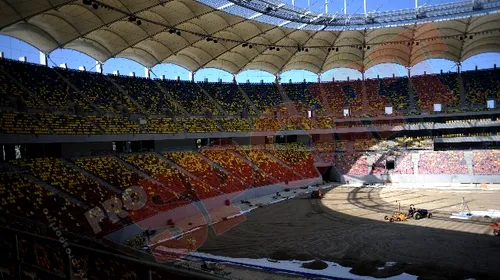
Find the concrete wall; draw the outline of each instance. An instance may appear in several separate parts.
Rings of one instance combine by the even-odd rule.
[[[413,175],[390,174],[388,175],[369,175],[361,176],[343,175],[345,182],[349,181],[349,183],[361,183],[365,182],[370,183],[382,183],[389,179],[393,183],[404,183],[427,184],[456,184],[493,183],[500,183],[500,175],[483,175],[449,174],[429,174]]]
[[[84,155],[88,155],[91,151],[95,152],[104,151],[112,151],[112,142],[96,142],[92,143],[65,143],[61,144],[61,157],[74,157]]]

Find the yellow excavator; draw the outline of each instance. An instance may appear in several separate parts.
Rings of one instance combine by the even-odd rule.
[[[386,215],[384,218],[384,220],[389,220],[389,222],[400,221],[406,221],[408,218],[408,214],[400,211],[401,207],[400,206],[400,202],[398,202],[398,211],[393,213],[391,216]]]

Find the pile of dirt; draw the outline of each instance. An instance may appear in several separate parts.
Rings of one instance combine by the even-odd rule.
[[[269,257],[270,259],[281,260],[289,260],[291,259],[290,254],[288,251],[280,250],[278,251],[276,251],[270,254]]]
[[[304,252],[299,253],[287,250],[279,250],[270,254],[268,258],[276,260],[291,260],[308,261],[312,259],[313,259],[313,257],[306,253],[302,253]]]
[[[316,270],[322,270],[327,268],[328,266],[329,265],[325,262],[320,260],[314,260],[314,261],[306,263],[303,263],[302,266],[304,268]]]

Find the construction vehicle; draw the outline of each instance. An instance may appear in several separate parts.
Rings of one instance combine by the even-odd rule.
[[[321,190],[314,190],[313,192],[312,190],[311,197],[312,199],[319,198],[317,199],[321,199],[323,198],[323,194]]]
[[[419,209],[415,208],[413,204],[411,204],[408,212],[408,216],[417,220],[421,219],[422,218],[431,218],[433,214],[426,209]]]
[[[401,212],[400,204],[398,201],[398,211],[393,213],[391,216],[386,215],[384,218],[385,220],[389,220],[389,222],[400,221],[405,221],[408,219],[408,215],[405,213]]]
[[[500,236],[500,223],[497,223],[495,222],[489,225],[489,227],[493,229],[493,234],[496,236]]]

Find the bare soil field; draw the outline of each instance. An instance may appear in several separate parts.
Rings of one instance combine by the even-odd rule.
[[[415,275],[420,275],[419,279],[464,279],[470,277],[478,279],[500,279],[500,237],[493,236],[488,225],[492,219],[485,218],[464,221],[449,218],[451,213],[459,211],[464,196],[471,210],[500,209],[500,191],[466,191],[427,189],[359,188],[337,187],[328,191],[322,200],[314,200],[304,196],[260,208],[250,213],[244,222],[222,234],[216,235],[210,230],[208,240],[197,250],[203,252],[221,256],[253,258],[270,258],[280,260],[307,260],[318,259],[336,262],[344,266],[352,267],[352,273],[377,277],[388,277],[405,272]],[[398,202],[401,203],[401,210],[406,212],[410,204],[430,210],[433,214],[433,218],[390,223],[383,218],[397,210]],[[394,266],[381,270],[376,269],[389,261],[398,263]]]

